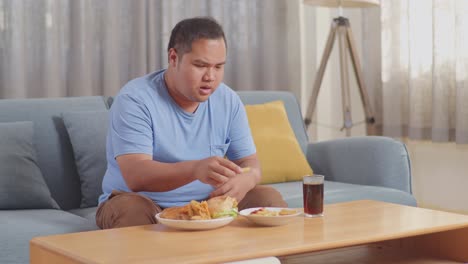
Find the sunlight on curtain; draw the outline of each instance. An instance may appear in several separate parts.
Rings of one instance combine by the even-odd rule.
[[[433,141],[454,141],[458,143],[468,143],[468,88],[466,66],[468,59],[467,43],[468,29],[468,1],[460,0],[385,0],[381,2],[382,45],[382,89],[383,103],[381,109],[382,113],[383,135],[395,137],[408,137],[414,139],[429,139]]]
[[[257,0],[142,0],[136,1],[118,0],[0,0],[0,98],[51,97],[97,95],[115,95],[128,80],[167,66],[166,51],[171,29],[181,19],[196,16],[210,15],[216,18],[224,27],[228,42],[228,62],[226,66],[225,82],[236,90],[272,89],[277,90],[299,89],[300,80],[292,77],[298,69],[288,69],[287,63],[300,65],[298,49],[290,49],[291,43],[299,43],[299,36],[288,35],[289,29],[296,26],[290,23],[292,19],[299,19],[297,15],[293,17],[287,11],[292,2],[285,0],[273,0],[269,1]],[[291,62],[292,58],[297,58],[297,62]]]

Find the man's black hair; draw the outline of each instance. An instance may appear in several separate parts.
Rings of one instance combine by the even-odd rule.
[[[167,50],[169,51],[172,47],[176,50],[180,59],[186,53],[191,51],[192,45],[193,42],[200,39],[218,39],[223,38],[227,50],[227,44],[224,32],[222,27],[214,18],[210,17],[196,17],[194,18],[185,19],[177,23],[175,27],[172,30]]]

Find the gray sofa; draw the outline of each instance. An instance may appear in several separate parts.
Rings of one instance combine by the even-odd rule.
[[[32,237],[73,232],[78,232],[98,229],[95,224],[96,198],[100,191],[100,183],[105,166],[105,132],[107,128],[107,111],[113,99],[93,95],[93,97],[81,97],[32,99],[0,99],[0,195],[0,263],[29,263],[29,241]],[[289,92],[253,91],[238,93],[245,104],[256,104],[280,99],[284,101],[290,122],[297,138],[308,160],[315,172],[326,176],[325,191],[325,203],[333,203],[361,199],[372,199],[414,206],[416,202],[411,193],[411,177],[409,157],[404,144],[389,138],[379,137],[360,137],[313,143],[309,143],[303,125],[300,111],[295,97]],[[271,184],[283,194],[290,207],[302,207],[301,181]]]

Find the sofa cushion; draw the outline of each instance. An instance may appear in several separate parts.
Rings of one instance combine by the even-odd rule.
[[[303,176],[312,174],[312,170],[309,165],[298,143],[290,124],[282,101],[275,101],[267,103],[245,106],[254,141],[257,148],[257,154],[261,164],[262,172],[262,184],[301,180]]]
[[[325,181],[324,186],[324,203],[329,204],[357,200],[375,200],[412,206],[416,206],[416,200],[412,195],[406,192],[390,188],[373,186],[352,184],[330,181]],[[283,183],[269,184],[280,192],[290,208],[303,208],[303,200],[302,181],[297,181],[295,182],[287,182]]]
[[[106,138],[108,123],[108,110],[102,111],[90,111],[70,112],[62,114],[63,120],[71,141],[74,155],[75,162],[80,180],[81,186],[81,208],[96,206],[98,202],[98,198],[102,191],[102,180],[107,167],[106,158]]]
[[[95,222],[96,215],[97,209],[98,207],[96,206],[94,207],[82,208],[74,209],[67,211],[71,213],[87,219],[91,221]]]
[[[84,231],[97,230],[98,228],[95,224],[95,222],[61,210],[40,209],[38,210],[4,210],[0,211],[0,232],[1,236],[0,257],[0,263],[29,263],[29,242],[33,237]]]
[[[0,123],[0,209],[59,209],[58,203],[52,198],[48,187],[45,182],[42,174],[37,164],[36,152],[33,143],[33,122],[27,121],[23,122],[16,122]]]
[[[66,210],[80,207],[81,200],[80,182],[77,170],[75,165],[71,143],[62,118],[62,112],[83,111],[93,111],[106,110],[107,105],[103,96],[87,96],[83,97],[71,97],[37,98],[5,99],[0,100],[0,122],[32,121],[34,124],[34,144],[37,154],[38,165],[50,190],[52,196],[62,209]]]
[[[287,112],[288,119],[300,146],[303,152],[306,153],[307,147],[309,142],[301,112],[298,101],[297,100],[293,93],[286,91],[267,91],[264,90],[260,91],[237,91],[240,98],[245,105],[260,104],[279,100],[283,101]]]

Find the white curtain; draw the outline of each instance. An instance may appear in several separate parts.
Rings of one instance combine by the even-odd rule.
[[[380,24],[380,39],[373,36],[366,36],[368,41],[366,45],[371,49],[377,45],[381,47],[381,62],[368,58],[367,63],[368,67],[381,67],[381,74],[374,75],[369,81],[376,84],[372,86],[377,115],[383,135],[394,137],[408,137],[412,139],[432,140],[437,142],[452,141],[459,143],[468,143],[468,7],[468,1],[464,0],[381,0],[380,14],[365,14],[367,24],[363,25],[364,29],[374,28],[376,24]],[[381,78],[381,85],[377,84],[376,78]],[[380,21],[375,19],[379,17]]]
[[[238,0],[234,1],[226,0],[0,0],[0,98],[51,97],[98,95],[115,95],[128,80],[167,66],[166,50],[171,30],[180,19],[196,16],[209,15],[217,19],[224,27],[228,43],[228,62],[226,66],[225,82],[236,90],[299,90],[300,80],[297,76],[297,70],[287,65],[300,65],[299,49],[291,48],[294,43],[299,43],[299,36],[289,34],[289,29],[299,24],[299,16],[290,10],[291,2],[297,6],[296,1],[280,0]]]

